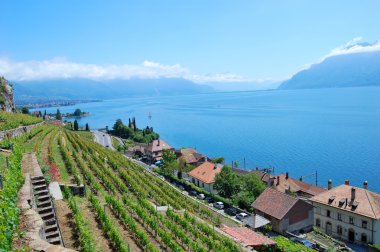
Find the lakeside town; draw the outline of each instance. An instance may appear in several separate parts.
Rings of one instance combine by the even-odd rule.
[[[242,169],[224,164],[224,157],[210,158],[200,153],[193,148],[176,149],[164,140],[150,127],[139,129],[136,125],[136,118],[130,118],[127,125],[123,124],[122,120],[118,119],[112,129],[106,128],[99,131],[93,131],[95,141],[107,148],[121,153],[137,164],[142,165],[147,171],[178,190],[184,195],[207,207],[216,213],[230,220],[219,223],[220,230],[235,240],[254,250],[263,251],[264,247],[276,246],[281,241],[281,237],[286,237],[295,244],[300,244],[306,248],[319,251],[376,251],[376,248],[367,245],[380,243],[380,208],[380,195],[369,190],[367,181],[363,181],[363,187],[357,187],[350,185],[350,181],[344,177],[341,181],[325,181],[325,187],[305,182],[302,178],[295,178],[291,176],[291,171],[281,174],[273,174],[273,169],[269,167],[249,169]],[[64,123],[57,119],[57,115],[50,115],[46,120],[51,120],[53,124],[60,125],[76,131],[89,130],[88,126],[84,128],[75,128],[71,122]]]

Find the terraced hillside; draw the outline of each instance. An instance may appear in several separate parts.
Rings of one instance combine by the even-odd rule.
[[[67,185],[79,185],[84,184],[86,189],[84,197],[73,196],[68,189],[64,190],[65,199],[55,203],[62,234],[66,246],[76,250],[87,251],[235,251],[241,251],[241,246],[220,232],[216,226],[221,222],[220,218],[209,209],[184,196],[180,192],[118,153],[105,148],[92,141],[64,128],[44,125],[36,128],[28,134],[14,140],[17,148],[22,148],[21,152],[35,152],[47,180],[54,181]]]

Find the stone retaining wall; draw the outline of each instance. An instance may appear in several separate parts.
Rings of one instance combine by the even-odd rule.
[[[46,122],[41,122],[36,124],[25,126],[21,126],[17,128],[4,131],[0,131],[0,141],[4,139],[4,138],[8,138],[17,137],[21,135],[31,131],[32,129],[45,123]]]

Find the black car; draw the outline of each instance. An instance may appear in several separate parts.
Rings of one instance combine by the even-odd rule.
[[[206,197],[204,200],[209,203],[214,203],[214,199],[211,197]]]
[[[232,208],[226,208],[224,211],[225,213],[231,216],[234,216],[238,214],[238,210],[236,208],[230,207]]]
[[[191,190],[189,194],[192,196],[197,196],[197,192],[194,190],[192,190],[192,192]]]

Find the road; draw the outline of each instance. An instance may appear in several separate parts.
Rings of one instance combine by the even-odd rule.
[[[112,140],[110,135],[99,131],[97,130],[92,130],[92,132],[95,136],[95,138],[96,142],[97,142],[103,146],[108,148],[112,150],[115,150],[112,144]]]

